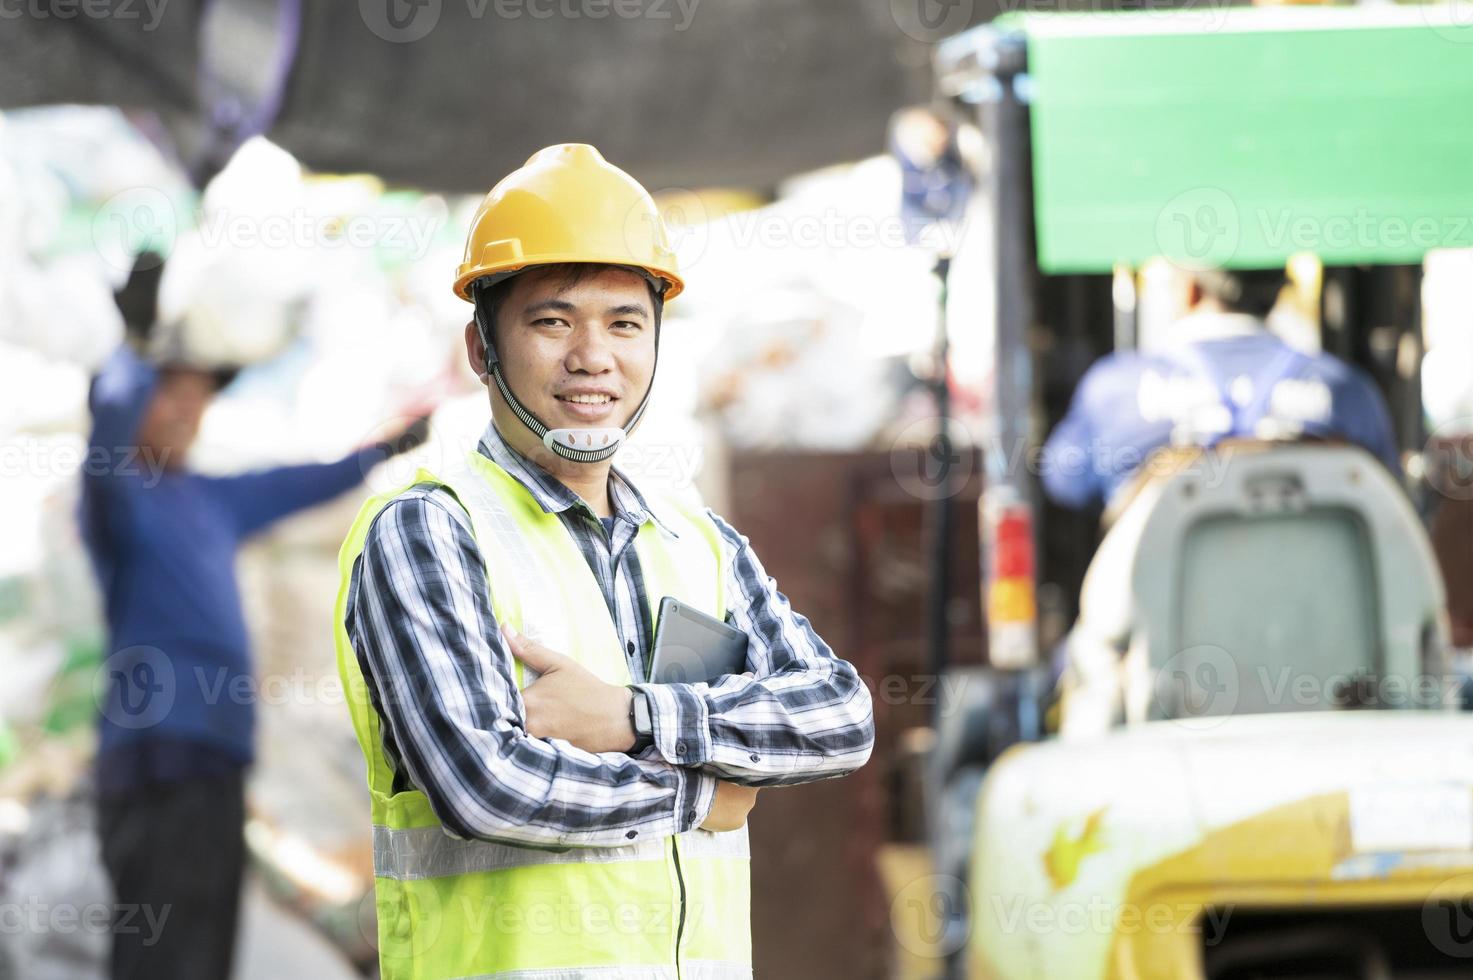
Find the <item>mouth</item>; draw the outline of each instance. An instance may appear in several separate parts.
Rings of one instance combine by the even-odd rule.
[[[564,415],[582,422],[598,422],[607,420],[612,414],[619,398],[607,392],[565,393],[555,396]]]

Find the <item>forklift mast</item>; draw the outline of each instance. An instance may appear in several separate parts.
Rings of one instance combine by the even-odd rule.
[[[938,91],[977,123],[989,148],[989,171],[980,183],[992,213],[996,377],[981,524],[984,546],[984,609],[1016,613],[1012,623],[989,620],[990,657],[996,666],[1025,667],[1054,646],[1076,616],[1080,584],[1099,539],[1099,513],[1067,510],[1045,500],[1031,454],[1064,415],[1079,379],[1102,356],[1137,341],[1133,307],[1117,302],[1116,273],[1129,279],[1149,258],[1172,249],[1170,217],[1200,219],[1204,202],[1232,236],[1231,250],[1207,256],[1234,268],[1284,264],[1292,253],[1281,234],[1305,221],[1325,235],[1320,316],[1323,349],[1368,372],[1385,395],[1403,451],[1420,452],[1426,438],[1419,377],[1422,348],[1419,263],[1396,230],[1468,193],[1447,170],[1429,162],[1450,150],[1416,125],[1473,73],[1409,14],[1392,12],[1385,30],[1282,30],[1270,11],[1247,11],[1242,33],[1165,32],[1142,16],[1142,35],[1131,36],[1124,15],[1014,17],[955,36],[939,46],[934,60]],[[1313,83],[1354,51],[1379,44],[1392,44],[1426,75],[1417,87],[1404,86],[1402,111],[1367,106],[1353,89],[1327,98]],[[1182,61],[1214,57],[1222,74],[1241,73],[1264,57],[1295,66],[1282,84],[1259,77],[1242,95],[1242,104],[1218,107],[1226,123],[1203,118],[1202,79],[1174,75],[1177,92],[1147,101],[1140,92],[1167,83],[1153,77],[1151,53]],[[1230,125],[1254,125],[1259,154],[1273,160],[1301,150],[1309,132],[1321,144],[1354,146],[1360,166],[1316,160],[1298,163],[1278,181],[1265,180],[1262,160],[1248,153],[1218,166],[1229,150],[1195,146],[1185,174],[1170,171],[1174,133],[1207,135],[1239,153]],[[1369,196],[1393,162],[1406,170],[1415,160],[1428,176],[1379,216],[1387,233],[1369,242],[1333,238],[1346,204]],[[1029,603],[1015,602],[1020,586],[1003,582],[996,547],[1002,522],[1031,524],[1036,557]],[[1401,145],[1388,148],[1363,138],[1373,123],[1406,134]],[[1473,232],[1451,224],[1439,245],[1473,244]],[[1111,27],[1097,37],[1076,26],[1088,19]],[[1473,141],[1459,137],[1458,153],[1473,157]],[[1334,28],[1340,15],[1324,11],[1326,28]],[[1037,611],[1024,630],[1020,612]]]

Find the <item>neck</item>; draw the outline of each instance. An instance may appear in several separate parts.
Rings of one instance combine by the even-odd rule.
[[[517,419],[503,420],[501,416],[493,413],[493,421],[503,440],[514,449],[575,493],[601,518],[613,516],[608,487],[612,459],[594,463],[581,463],[567,460],[550,451]]]

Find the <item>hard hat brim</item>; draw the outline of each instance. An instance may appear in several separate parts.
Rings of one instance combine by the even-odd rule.
[[[500,264],[464,263],[459,266],[453,288],[456,295],[467,302],[474,302],[470,289],[471,285],[479,279],[490,277],[500,278],[541,266],[561,264],[600,264],[628,269],[632,267],[642,269],[653,277],[667,283],[662,298],[666,303],[678,295],[684,290],[684,284],[680,277],[671,271],[630,262],[628,256],[604,258],[592,257],[585,254],[566,253],[561,255],[541,256],[533,260],[526,260],[513,264]]]

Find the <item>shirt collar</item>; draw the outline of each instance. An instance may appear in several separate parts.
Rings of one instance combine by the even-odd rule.
[[[592,513],[586,502],[574,492],[506,442],[492,420],[483,433],[478,448],[480,452],[505,470],[530,493],[545,513],[553,514],[580,507]],[[610,469],[610,502],[615,518],[639,527],[651,519],[661,531],[673,539],[679,537],[669,522],[656,513],[642,493],[617,465]]]
[[[1169,344],[1174,346],[1254,335],[1265,330],[1265,321],[1247,314],[1214,311],[1192,312],[1180,318],[1169,332]]]

